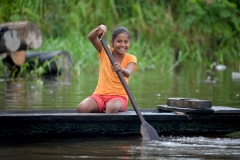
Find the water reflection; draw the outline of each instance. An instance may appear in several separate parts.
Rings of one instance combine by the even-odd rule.
[[[35,80],[13,79],[15,80],[9,79],[11,80],[3,80],[0,84],[0,92],[1,96],[0,101],[0,109],[43,109],[48,108],[44,106],[48,106],[54,104],[56,100],[58,102],[56,103],[61,103],[63,98],[62,95],[58,96],[58,94],[59,90],[63,90],[64,89],[68,90],[69,89],[63,87],[65,86],[69,86],[71,85],[71,81],[70,77],[65,78],[63,77],[43,77],[45,78]]]
[[[214,106],[226,106],[240,108],[240,78],[236,78],[232,79],[232,71],[230,67],[222,71],[210,71],[200,68],[197,70],[193,67],[186,67],[176,71],[168,72],[161,72],[157,70],[151,70],[142,72],[138,71],[132,75],[129,87],[137,103],[140,108],[154,108],[160,104],[166,104],[166,100],[171,97],[176,97],[195,98],[205,100],[210,100]],[[72,77],[67,76],[63,77],[47,77],[35,80],[28,80],[20,79],[10,80],[0,79],[0,110],[15,109],[75,109],[80,101],[84,99],[88,96],[93,93],[97,83],[98,73],[81,73],[81,75],[72,75]],[[127,108],[132,108],[130,101]]]
[[[24,142],[23,141],[5,142],[0,142],[0,158],[9,158],[28,159],[39,158],[37,159],[52,158],[60,159],[69,158],[100,159],[240,159],[240,139],[236,138],[218,137],[163,137],[161,141],[144,141],[139,137],[132,137],[130,138],[117,138],[85,139],[52,140],[39,140]]]

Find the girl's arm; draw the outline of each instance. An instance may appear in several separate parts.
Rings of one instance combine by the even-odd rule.
[[[101,39],[106,35],[106,31],[107,29],[105,25],[101,25],[91,31],[88,36],[88,38],[91,42],[98,52],[100,52],[102,48],[102,45],[98,38],[101,34]]]
[[[130,77],[130,76],[132,73],[136,64],[133,62],[127,63],[129,64],[125,67],[127,68],[122,68],[119,62],[115,62],[112,66],[112,70],[115,72],[118,70],[120,70],[122,73],[124,77]]]

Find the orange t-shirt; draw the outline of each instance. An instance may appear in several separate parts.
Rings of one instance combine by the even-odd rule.
[[[111,63],[103,47],[102,46],[101,52],[98,53],[99,61],[99,74],[98,83],[96,88],[93,94],[108,95],[119,95],[124,97],[128,99],[128,96],[117,74],[117,73],[112,71],[111,67]],[[121,64],[121,65],[124,69],[130,62],[134,62],[135,64],[134,70],[138,69],[137,68],[136,65],[137,61],[136,57],[127,53],[126,53],[123,58]],[[130,78],[124,77],[125,80],[128,85],[128,83]],[[113,49],[112,47],[108,46],[110,50],[111,54],[112,53]]]

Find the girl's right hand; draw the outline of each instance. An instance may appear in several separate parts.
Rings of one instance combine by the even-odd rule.
[[[106,35],[106,31],[107,29],[105,25],[101,25],[99,26],[98,26],[97,30],[98,38],[101,34],[100,40]]]

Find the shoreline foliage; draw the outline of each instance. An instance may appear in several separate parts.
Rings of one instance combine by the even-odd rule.
[[[31,21],[39,25],[43,34],[43,46],[37,50],[44,51],[65,50],[69,52],[75,65],[84,70],[96,70],[98,66],[98,62],[95,49],[90,43],[87,38],[88,33],[95,27],[101,24],[105,24],[108,28],[108,32],[106,38],[108,43],[110,41],[111,31],[119,25],[124,26],[131,32],[131,45],[129,53],[136,55],[138,59],[138,69],[143,70],[148,69],[171,70],[187,61],[197,62],[200,65],[206,65],[210,66],[213,62],[239,67],[240,47],[240,1],[236,0],[179,0],[175,1],[167,0],[89,0],[0,0],[0,23],[19,21]]]

